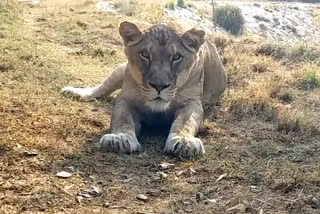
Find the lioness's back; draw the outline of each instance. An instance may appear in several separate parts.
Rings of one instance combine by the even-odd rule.
[[[216,48],[215,45],[208,40],[206,40],[201,49],[200,57],[203,56],[204,79],[203,90],[203,104],[208,105],[213,104],[220,95],[225,91],[227,84],[227,76],[223,65]]]

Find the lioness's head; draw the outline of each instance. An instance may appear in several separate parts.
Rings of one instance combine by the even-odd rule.
[[[189,76],[193,66],[197,58],[197,54],[204,41],[205,32],[201,30],[191,29],[180,36],[174,29],[162,24],[153,26],[146,31],[141,32],[136,25],[128,22],[122,22],[119,27],[119,31],[125,46],[125,53],[128,59],[128,65],[129,71],[134,79],[140,86],[141,99],[142,99],[155,110],[163,110],[169,106],[170,102],[175,96],[177,90],[185,84]]]

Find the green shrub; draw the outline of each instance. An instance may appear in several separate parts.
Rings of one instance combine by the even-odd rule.
[[[134,0],[117,0],[114,2],[115,8],[116,8],[122,13],[126,15],[127,16],[132,16],[136,14],[137,12],[137,10],[138,2]]]
[[[177,2],[177,6],[184,8],[185,8],[186,2],[185,4],[185,0],[178,0]]]
[[[218,26],[222,27],[223,28],[228,32],[229,32],[234,35],[238,35],[242,33],[244,24],[244,18],[243,18],[241,10],[237,7],[229,5],[225,5],[227,6],[219,6],[215,8],[215,13],[214,20]]]
[[[171,10],[174,10],[175,8],[175,4],[174,0],[169,0],[171,1],[167,1],[165,5],[165,7]]]

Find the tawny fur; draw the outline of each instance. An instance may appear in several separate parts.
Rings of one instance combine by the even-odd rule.
[[[216,100],[225,90],[227,83],[227,79],[225,70],[215,47],[211,42],[204,39],[204,31],[193,29],[186,32],[182,35],[178,33],[173,29],[164,25],[157,25],[150,28],[146,32],[142,32],[132,23],[125,22],[120,25],[120,33],[124,41],[128,62],[121,64],[98,86],[93,88],[78,88],[68,87],[61,89],[63,93],[80,97],[87,100],[107,96],[116,90],[121,88],[121,93],[112,114],[111,133],[103,136],[100,142],[101,149],[113,152],[129,153],[141,151],[141,146],[137,139],[141,126],[141,121],[150,122],[153,118],[155,122],[162,119],[172,120],[170,132],[163,152],[187,158],[203,154],[204,150],[202,141],[195,137],[203,120],[203,112],[206,107],[214,104]],[[160,48],[153,52],[154,61],[149,62],[154,73],[148,74],[152,80],[164,82],[173,78],[169,86],[159,93],[146,82],[150,81],[143,72],[141,66],[138,62],[139,57],[136,49],[143,45],[149,47]],[[164,72],[156,73],[168,65],[167,58],[157,53],[165,51],[169,52],[179,52],[187,53],[179,65],[180,71],[173,71],[165,76]],[[163,115],[156,119],[159,112]]]

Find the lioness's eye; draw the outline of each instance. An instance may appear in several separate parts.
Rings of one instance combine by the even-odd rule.
[[[145,59],[149,60],[149,56],[148,52],[144,51],[142,51],[139,53],[140,57],[143,57],[141,58]]]
[[[178,62],[182,60],[182,56],[179,54],[175,54],[174,56],[173,54],[172,61],[174,62]]]

